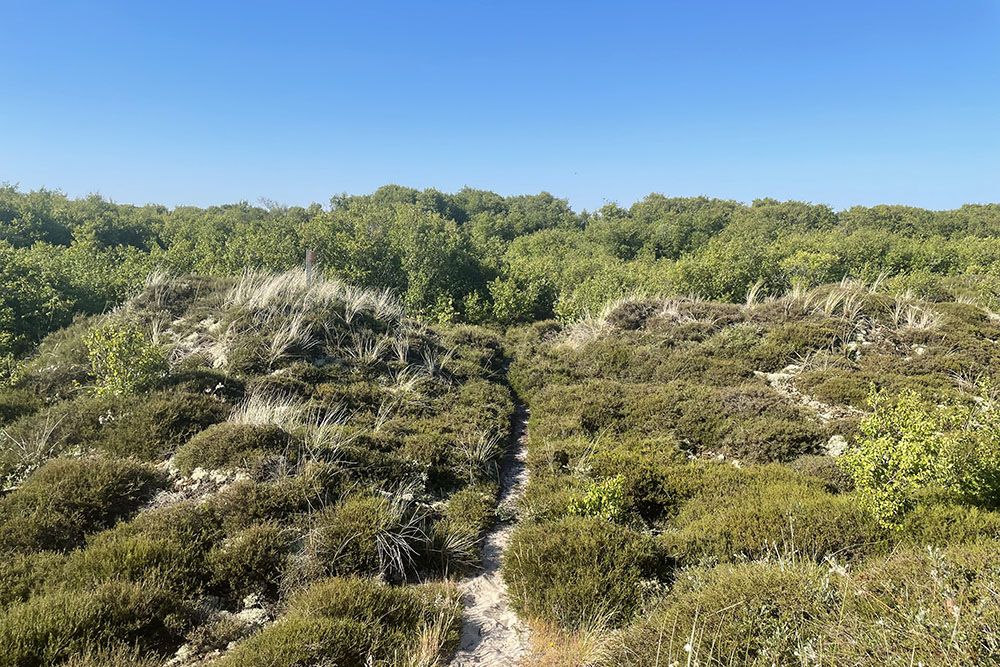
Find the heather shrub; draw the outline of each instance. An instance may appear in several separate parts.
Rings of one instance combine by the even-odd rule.
[[[805,455],[797,458],[789,463],[789,467],[803,474],[822,480],[828,490],[834,493],[845,493],[854,489],[854,479],[839,465],[837,459],[831,456],[821,455]]]
[[[958,544],[984,539],[1000,539],[1000,512],[986,510],[978,507],[947,501],[937,501],[933,499],[922,500],[902,518],[898,536],[898,540],[920,545],[946,546],[950,544]]]
[[[566,628],[575,628],[599,621],[618,626],[627,621],[643,601],[643,590],[668,576],[670,569],[667,560],[650,537],[596,517],[567,517],[557,521],[523,524],[516,530],[505,555],[502,573],[513,605],[523,615],[555,622]]]
[[[100,397],[84,395],[46,407],[20,418],[0,429],[0,482],[6,487],[16,487],[24,478],[47,460],[65,452],[81,451],[100,438],[105,424],[113,417],[120,407],[119,401],[112,397]]]
[[[195,468],[216,469],[243,468],[252,467],[271,455],[294,454],[289,448],[291,436],[278,426],[229,423],[221,423],[209,427],[192,438],[178,450],[174,458],[174,463],[183,474],[190,474]]]
[[[209,500],[207,504],[229,532],[239,531],[259,523],[284,522],[293,514],[334,504],[342,495],[349,478],[345,470],[334,464],[310,463],[298,475],[281,477],[273,481],[239,480]]]
[[[229,412],[229,406],[210,396],[173,392],[163,392],[148,397],[144,400],[119,412],[105,426],[96,444],[102,450],[115,456],[130,456],[144,460],[154,461],[163,459],[204,429],[225,419]]]
[[[444,585],[432,585],[396,587],[371,579],[331,578],[317,583],[293,597],[284,616],[272,625],[241,643],[220,660],[219,664],[225,667],[268,665],[275,667],[304,667],[317,664],[331,664],[362,667],[366,664],[405,659],[417,653],[417,645],[423,637],[438,639],[427,657],[432,663],[444,657],[458,641],[460,621],[457,597],[453,589]]]
[[[166,483],[163,475],[151,467],[127,460],[116,460],[99,457],[89,457],[80,459],[54,459],[39,469],[19,488],[0,500],[0,549],[7,551],[62,550],[77,546],[86,534],[108,527],[133,513]]]
[[[922,546],[899,549],[887,557],[874,559],[852,575],[844,595],[843,621],[825,626],[830,636],[825,643],[831,664],[909,665],[989,665],[1000,659],[1000,642],[995,631],[1000,625],[1000,606],[997,602],[997,592],[1000,588],[1000,561],[997,557],[998,541],[984,540],[978,542],[932,549]]]
[[[34,553],[6,555],[0,562],[0,615],[4,608],[15,602],[22,602],[43,591],[50,580],[61,571],[66,556],[53,552],[38,552]]]
[[[802,320],[782,323],[770,328],[759,343],[750,350],[749,357],[757,365],[759,370],[772,371],[777,370],[794,361],[800,356],[810,351],[834,348],[839,344],[843,333],[840,327],[826,321]]]
[[[481,483],[469,486],[451,495],[443,510],[441,522],[450,526],[478,537],[492,526],[496,517],[496,510],[495,505],[497,494],[496,484]]]
[[[29,391],[21,389],[0,389],[0,427],[26,415],[31,414],[42,407],[43,401],[36,395]]]
[[[200,551],[192,553],[191,544],[186,544],[169,534],[157,534],[146,531],[134,532],[127,529],[113,529],[92,537],[85,547],[69,554],[58,578],[61,585],[79,590],[88,590],[104,582],[115,580],[137,582],[150,579],[179,594],[189,594],[197,591],[208,582]]]
[[[821,561],[828,556],[840,560],[855,558],[877,549],[884,537],[874,520],[848,496],[832,495],[814,485],[783,481],[761,484],[753,484],[738,492],[721,495],[704,494],[685,503],[662,536],[664,547],[684,565],[701,561],[721,562],[778,555]]]
[[[842,594],[826,568],[806,563],[777,565],[765,562],[728,565],[708,569],[694,568],[681,571],[673,588],[660,604],[629,628],[622,637],[612,663],[637,667],[677,664],[770,666],[802,664],[801,657],[816,654],[824,626],[836,624]]]
[[[34,597],[25,602],[12,605],[0,619],[0,667],[42,667],[62,662],[72,655],[83,653],[114,642],[137,646],[144,654],[157,653],[163,655],[177,647],[197,613],[177,595],[148,580],[138,583],[113,581],[107,582],[87,591],[60,590]]]
[[[240,599],[251,593],[260,593],[270,596],[276,592],[286,558],[294,539],[294,535],[273,522],[252,526],[226,538],[214,547],[207,555],[207,563],[214,582],[221,585],[234,599]]]
[[[348,497],[335,506],[319,512],[315,517],[315,525],[309,540],[309,550],[329,574],[373,576],[381,575],[400,580],[413,570],[415,557],[426,538],[422,524],[422,518],[401,500],[373,494],[362,493]]]
[[[219,370],[182,363],[177,367],[173,368],[169,374],[162,378],[154,385],[154,389],[174,391],[213,397],[227,403],[233,403],[242,399],[246,393],[245,381]]]

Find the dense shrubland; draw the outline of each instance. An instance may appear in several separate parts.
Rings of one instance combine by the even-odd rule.
[[[793,202],[647,198],[630,207],[577,214],[552,196],[508,197],[467,189],[451,195],[389,186],[365,197],[337,196],[327,208],[235,205],[205,209],[124,206],[45,191],[0,193],[0,665],[178,665],[437,664],[459,640],[460,604],[453,580],[477,569],[483,536],[497,519],[498,474],[518,401],[529,406],[528,484],[502,570],[514,606],[534,627],[539,664],[864,665],[990,664],[999,660],[1000,439],[995,378],[1000,367],[1000,209],[990,204],[943,212],[884,206],[841,211]],[[319,253],[317,276],[296,269],[307,247]]]
[[[45,665],[77,660],[168,658],[181,647],[184,661],[225,650],[224,665],[300,665],[332,660],[338,664],[433,664],[456,644],[461,610],[451,578],[478,564],[480,537],[494,520],[497,466],[509,433],[514,404],[502,376],[504,360],[497,335],[466,326],[429,327],[407,317],[392,295],[292,273],[274,275],[250,273],[234,279],[186,279],[154,274],[136,296],[109,313],[84,319],[45,340],[31,359],[19,366],[3,396],[3,494],[0,498],[0,665]]]
[[[529,456],[532,477],[521,507],[522,518],[503,568],[515,604],[549,642],[540,649],[544,664],[843,665],[990,664],[1000,658],[996,634],[1000,602],[1000,560],[988,557],[1000,540],[1000,437],[996,430],[997,392],[989,377],[1000,365],[1000,319],[988,309],[965,302],[933,302],[894,292],[884,283],[844,282],[767,297],[753,288],[741,306],[689,298],[623,298],[574,323],[542,322],[510,333],[512,386],[531,408]]]

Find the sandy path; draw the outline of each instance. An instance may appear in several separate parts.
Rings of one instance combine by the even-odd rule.
[[[528,630],[508,604],[506,590],[500,575],[501,559],[514,528],[514,522],[501,519],[486,537],[483,550],[482,572],[459,583],[464,605],[463,629],[459,650],[451,662],[452,667],[471,667],[516,664],[528,651]],[[514,505],[523,492],[528,476],[526,465],[528,410],[520,404],[515,417],[512,443],[501,467],[499,504],[501,517],[513,516]]]

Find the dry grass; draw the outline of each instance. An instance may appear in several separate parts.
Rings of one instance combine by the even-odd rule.
[[[618,635],[599,620],[590,623],[582,629],[575,631],[567,631],[551,623],[533,619],[529,624],[531,631],[531,643],[530,652],[523,662],[524,667],[593,667],[601,665],[611,665]]]
[[[457,588],[451,583],[446,593],[438,600],[439,608],[434,617],[429,621],[425,621],[414,644],[407,653],[405,658],[395,661],[396,667],[434,667],[445,664],[443,658],[449,648],[450,638],[452,629],[461,617],[461,601]]]

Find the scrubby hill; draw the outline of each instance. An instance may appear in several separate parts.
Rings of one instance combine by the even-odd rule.
[[[479,537],[492,521],[496,492],[496,467],[508,437],[514,405],[503,381],[501,348],[496,335],[469,327],[430,328],[407,318],[392,295],[293,274],[247,274],[233,280],[153,276],[140,294],[109,315],[83,319],[44,340],[37,354],[19,369],[13,388],[0,392],[2,432],[0,527],[0,665],[164,664],[194,664],[218,655],[218,665],[382,664],[430,665],[456,646],[460,620],[457,593],[449,580],[478,564]]]
[[[355,665],[512,664],[523,652],[525,665],[987,665],[1000,663],[1000,388],[1000,208],[990,204],[937,212],[894,206],[833,210],[799,202],[737,202],[652,195],[632,206],[577,213],[550,195],[509,197],[468,189],[452,194],[388,186],[368,195],[335,197],[328,207],[137,207],[0,187],[0,665]],[[307,248],[320,259],[314,278],[297,269]],[[520,466],[502,467],[527,444],[527,486]]]
[[[542,664],[672,665],[988,665],[1000,659],[1000,434],[999,393],[988,375],[1000,367],[1000,322],[995,314],[971,303],[929,302],[849,281],[763,300],[752,292],[743,306],[681,298],[620,300],[599,315],[567,326],[544,322],[517,333],[511,381],[532,410],[529,449],[531,480],[503,571],[518,609],[535,623]]]

